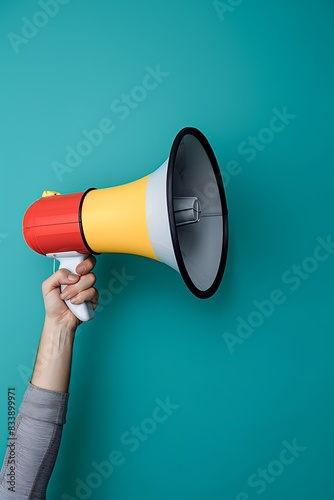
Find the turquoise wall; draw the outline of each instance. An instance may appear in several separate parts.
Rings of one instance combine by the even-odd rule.
[[[59,455],[48,491],[48,499],[149,500],[263,500],[308,500],[333,498],[333,283],[334,260],[333,197],[333,23],[334,5],[330,0],[294,2],[256,0],[138,2],[70,0],[2,1],[0,6],[1,106],[1,197],[0,248],[2,275],[1,309],[0,400],[1,454],[6,450],[7,387],[15,387],[19,406],[29,379],[43,321],[41,283],[52,271],[52,262],[31,251],[22,239],[21,224],[25,210],[46,188],[65,193],[126,183],[154,171],[166,158],[175,135],[183,126],[195,126],[204,132],[213,146],[225,179],[230,219],[230,246],[225,276],[217,295],[203,302],[191,295],[175,271],[148,259],[127,255],[100,255],[96,266],[97,284],[102,298],[94,321],[80,327],[75,344],[69,411]],[[65,156],[85,138],[82,131],[95,129],[105,117],[112,121],[111,131],[76,160]],[[154,70],[157,83],[145,93],[137,89]],[[110,290],[110,280],[116,276],[118,287]],[[134,95],[126,104],[124,94]]]

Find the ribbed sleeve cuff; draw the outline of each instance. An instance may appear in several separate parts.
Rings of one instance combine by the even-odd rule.
[[[64,393],[47,390],[35,386],[29,382],[20,407],[20,413],[28,417],[38,420],[62,425],[66,423],[66,416],[68,404],[69,393]]]

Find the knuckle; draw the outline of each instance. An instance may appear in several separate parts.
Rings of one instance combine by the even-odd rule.
[[[92,255],[91,255],[86,259],[86,263],[88,267],[89,271],[91,271],[94,267],[96,263],[96,260],[94,256]]]
[[[61,270],[60,268],[57,272],[60,280],[62,280],[66,279],[68,274],[68,270],[67,270],[63,268]]]
[[[68,294],[69,295],[73,295],[71,296],[75,295],[76,291],[76,285],[66,285],[65,289]]]
[[[90,288],[95,284],[96,278],[94,274],[90,272],[88,275],[86,275],[84,282],[84,284],[86,288]]]

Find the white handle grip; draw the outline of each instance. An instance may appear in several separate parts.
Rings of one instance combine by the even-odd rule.
[[[67,268],[71,273],[76,274],[75,270],[78,264],[84,261],[89,255],[80,253],[74,251],[70,252],[50,253],[46,255],[49,257],[58,260],[60,264],[58,269]],[[64,300],[67,306],[76,317],[80,320],[84,322],[88,321],[94,318],[94,313],[91,302],[85,302],[81,304],[73,304],[68,300]],[[62,292],[67,285],[61,285],[61,290]]]

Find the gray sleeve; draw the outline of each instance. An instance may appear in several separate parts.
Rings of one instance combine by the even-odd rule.
[[[12,436],[8,439],[6,452],[0,475],[0,500],[46,500],[46,490],[57,456],[62,434],[63,426],[66,421],[66,417],[69,393],[60,393],[39,388],[29,383],[23,398],[15,423],[15,428]]]

